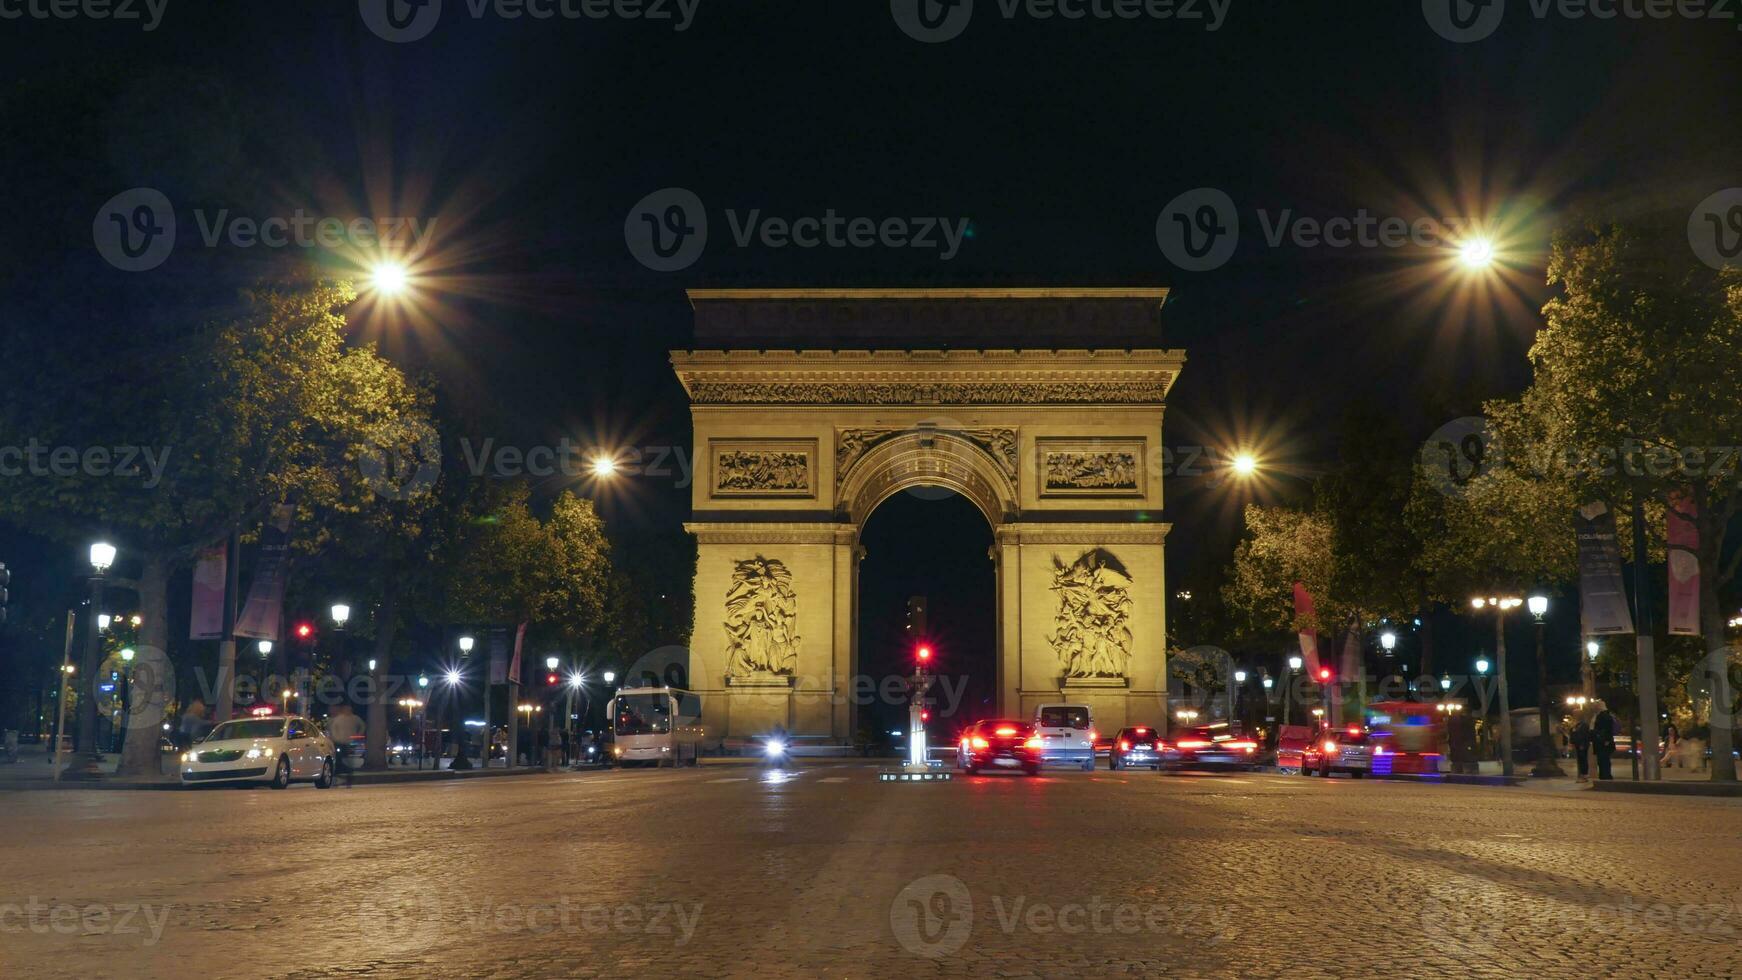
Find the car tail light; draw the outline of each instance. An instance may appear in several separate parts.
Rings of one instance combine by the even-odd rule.
[[[1337,743],[1328,740],[1323,743],[1323,750],[1328,754],[1335,753],[1338,748]]]
[[[1376,756],[1386,754],[1386,751],[1382,745],[1375,745],[1372,753]]]
[[[987,740],[981,737],[975,736],[970,741],[971,747],[977,749],[983,749],[988,748],[989,744]]]
[[[1091,727],[1088,731],[1088,737],[1091,742],[1095,742],[1099,740],[1099,736],[1098,731]]]
[[[1200,740],[1182,740],[1176,744],[1180,749],[1196,749],[1209,747],[1212,743],[1208,741]]]
[[[1024,744],[1026,748],[1037,750],[1041,749],[1043,745],[1042,739],[1036,735],[1027,739]]]
[[[1154,744],[1154,751],[1161,752],[1166,751],[1167,747],[1164,741],[1157,740]]]
[[[1005,737],[1017,735],[1017,728],[1005,726],[1007,727],[1001,727],[995,730],[996,735]]]
[[[1131,749],[1131,743],[1125,740],[1121,740],[1120,745],[1120,750],[1123,752],[1129,752]]]
[[[1242,749],[1248,752],[1256,751],[1256,743],[1252,741],[1233,741],[1228,743],[1228,747],[1236,749]]]

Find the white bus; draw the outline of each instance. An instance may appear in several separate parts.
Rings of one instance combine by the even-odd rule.
[[[613,754],[617,763],[650,763],[661,766],[697,765],[703,735],[701,695],[688,691],[669,687],[643,687],[619,690],[607,707],[614,737]]]

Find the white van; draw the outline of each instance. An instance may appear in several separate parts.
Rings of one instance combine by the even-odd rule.
[[[1087,772],[1095,769],[1095,744],[1096,734],[1090,707],[1085,704],[1053,703],[1037,705],[1035,716],[1035,734],[1041,741],[1041,760],[1043,764],[1066,764],[1079,766]]]

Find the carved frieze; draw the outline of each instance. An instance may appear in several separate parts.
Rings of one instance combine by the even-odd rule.
[[[757,555],[753,558],[737,561],[725,601],[726,616],[724,623],[728,641],[727,672],[732,677],[751,677],[768,674],[790,676],[795,673],[800,640],[797,634],[796,595],[791,586],[791,574],[782,561]]]
[[[809,497],[815,495],[815,440],[747,440],[711,440],[712,495],[717,497],[738,496],[773,497]]]
[[[1041,496],[1101,496],[1140,497],[1145,495],[1145,444],[1142,438],[1125,439],[1068,440],[1042,439],[1037,441],[1038,487]]]
[[[1057,656],[1065,678],[1129,678],[1132,648],[1130,576],[1116,558],[1099,547],[1086,552],[1068,566],[1055,556],[1053,560],[1055,570],[1050,589],[1059,596],[1053,632],[1047,638]]]
[[[689,385],[692,403],[699,404],[933,405],[1076,404],[1159,404],[1164,402],[1168,385],[1164,382],[1006,382],[978,383],[842,382],[722,382],[697,380]]]

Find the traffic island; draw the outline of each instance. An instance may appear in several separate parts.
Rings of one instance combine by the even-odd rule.
[[[1628,780],[1593,780],[1592,789],[1602,792],[1663,795],[1742,798],[1742,783],[1735,782],[1723,783],[1689,780],[1638,781]]]

